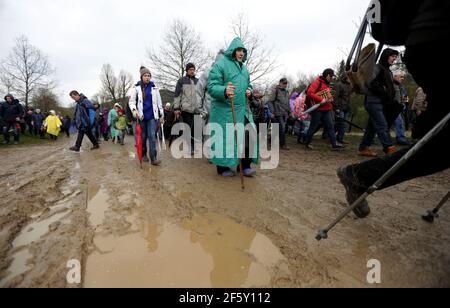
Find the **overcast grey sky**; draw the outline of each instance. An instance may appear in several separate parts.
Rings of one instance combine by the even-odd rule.
[[[344,57],[341,49],[349,49],[356,34],[355,22],[359,21],[370,0],[317,0],[313,1],[295,0],[276,1],[270,0],[231,0],[227,1],[187,0],[167,0],[161,1],[133,0],[0,0],[0,58],[4,58],[14,45],[14,38],[23,34],[29,38],[32,44],[38,47],[48,55],[50,61],[57,70],[56,77],[59,81],[58,93],[65,104],[71,101],[66,94],[73,89],[77,89],[89,96],[95,94],[100,88],[99,76],[102,65],[106,63],[112,64],[117,74],[122,68],[132,74],[138,80],[138,69],[141,64],[147,64],[146,51],[149,46],[159,46],[166,27],[175,18],[181,18],[196,28],[201,35],[208,48],[214,51],[221,47],[225,38],[231,39],[229,24],[232,17],[242,12],[246,14],[252,27],[265,35],[267,46],[274,46],[281,66],[276,74],[296,76],[297,72],[312,73],[320,73],[324,68],[333,66]]]

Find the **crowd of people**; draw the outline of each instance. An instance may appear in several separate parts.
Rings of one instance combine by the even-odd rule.
[[[28,135],[32,137],[43,139],[57,140],[60,133],[65,133],[69,138],[70,136],[72,121],[70,116],[63,116],[59,114],[54,110],[43,111],[39,109],[31,107],[26,107],[19,102],[13,95],[7,94],[4,98],[4,102],[0,103],[0,126],[2,131],[3,139],[2,144],[6,145],[11,144],[11,135],[13,135],[13,144],[19,144],[21,135]]]
[[[348,128],[350,107],[352,85],[345,75],[336,80],[334,69],[326,69],[301,93],[297,92],[289,93],[289,81],[283,77],[267,96],[252,87],[246,64],[248,53],[240,38],[235,38],[226,51],[221,50],[211,68],[197,79],[195,64],[189,63],[186,67],[186,75],[179,80],[176,86],[174,102],[163,105],[159,89],[153,80],[150,70],[144,67],[140,67],[140,79],[132,89],[129,102],[124,108],[117,102],[111,110],[92,103],[86,96],[74,90],[69,94],[76,103],[74,119],[58,117],[53,110],[44,115],[40,110],[26,109],[10,94],[0,106],[0,115],[5,143],[10,143],[10,132],[14,134],[14,143],[19,142],[20,134],[27,130],[31,134],[43,138],[46,131],[55,140],[61,130],[69,132],[72,121],[78,132],[76,143],[70,150],[79,152],[85,135],[91,140],[93,150],[99,149],[100,137],[124,145],[126,134],[135,135],[138,126],[142,134],[142,145],[143,161],[159,167],[162,161],[158,158],[157,139],[158,133],[166,123],[165,137],[171,136],[171,127],[180,120],[191,128],[191,134],[183,137],[190,140],[190,153],[194,157],[196,140],[194,133],[196,114],[201,117],[203,126],[208,123],[216,125],[226,131],[228,124],[250,126],[258,132],[261,124],[269,126],[277,124],[279,128],[278,140],[282,151],[289,151],[286,135],[290,132],[297,134],[297,141],[308,151],[314,150],[312,145],[314,137],[321,127],[333,150],[340,151],[349,143],[345,139]],[[448,20],[442,14],[449,5],[432,0],[422,2],[416,0],[407,10],[412,12],[406,22],[412,25],[410,30],[402,32],[403,38],[394,35],[400,45],[407,45],[405,60],[409,70],[420,86],[411,101],[403,84],[406,72],[392,69],[401,54],[395,49],[385,48],[374,70],[372,79],[365,81],[366,87],[364,105],[369,120],[359,147],[358,155],[374,159],[363,163],[339,169],[338,175],[347,190],[347,196],[350,203],[358,197],[409,150],[412,141],[406,138],[405,120],[415,123],[412,138],[421,138],[450,110],[445,101],[443,80],[435,66],[426,64],[422,57],[430,50],[438,50],[439,38],[448,34]],[[252,165],[258,163],[258,143],[248,132],[236,130],[236,135],[227,134],[211,145],[211,152],[224,154],[211,157],[210,162],[215,165],[220,176],[232,177],[243,168],[244,175],[250,177],[256,175]],[[448,142],[448,128],[384,186],[388,187],[405,180],[448,168],[450,162],[443,152],[439,140]],[[357,217],[365,217],[371,212],[366,202],[355,210]],[[377,135],[384,152],[381,156],[371,149]],[[432,20],[432,15],[439,22],[433,27],[424,27],[423,19]],[[392,27],[386,33],[387,37],[397,30]],[[396,135],[396,141],[390,133],[394,128]],[[234,149],[234,155],[227,155],[230,148]],[[438,162],[433,167],[429,161]],[[422,34],[429,30],[429,37]],[[398,145],[407,147],[399,150]]]

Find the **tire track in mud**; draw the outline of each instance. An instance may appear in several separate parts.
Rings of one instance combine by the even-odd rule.
[[[60,142],[56,144],[41,146],[34,146],[26,149],[18,148],[11,154],[15,156],[16,164],[8,167],[15,172],[10,176],[0,179],[0,184],[8,187],[9,191],[0,201],[2,212],[0,216],[0,229],[3,235],[0,239],[0,285],[6,287],[65,287],[65,267],[68,260],[75,257],[81,258],[81,246],[84,240],[82,235],[76,237],[67,236],[76,234],[82,225],[86,215],[77,205],[81,204],[80,196],[81,192],[76,188],[77,182],[71,177],[75,164],[73,157],[67,153],[67,142]],[[12,174],[8,169],[7,173]]]

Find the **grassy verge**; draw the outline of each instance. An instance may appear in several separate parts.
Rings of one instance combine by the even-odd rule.
[[[20,137],[20,141],[18,146],[22,146],[35,145],[44,144],[50,141],[47,139],[41,139],[38,137],[32,137],[28,135],[21,135]],[[13,144],[14,140],[13,136],[10,137],[10,143],[9,145],[5,145],[3,144],[4,138],[3,140],[3,135],[1,135],[0,140],[0,150],[3,149],[14,146]]]

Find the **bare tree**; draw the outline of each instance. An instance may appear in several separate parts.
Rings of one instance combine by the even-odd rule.
[[[132,75],[122,70],[119,74],[118,79],[117,77],[117,81],[118,99],[122,99],[126,98],[128,93],[133,86],[133,79]]]
[[[1,81],[4,85],[6,87],[13,91],[24,101],[27,107],[32,94],[40,87],[51,87],[52,81],[48,78],[54,73],[54,69],[51,66],[46,55],[43,54],[41,50],[31,44],[25,35],[16,39],[16,44],[9,55],[1,62],[2,77]],[[8,84],[4,84],[6,80]]]
[[[5,93],[9,93],[11,92],[13,88],[13,84],[12,79],[5,75],[1,75],[0,78],[0,84],[4,90]]]
[[[164,87],[173,89],[180,78],[184,76],[186,65],[191,62],[195,64],[199,74],[209,65],[210,56],[206,50],[199,34],[190,26],[183,21],[177,19],[172,22],[164,36],[163,42],[157,51],[150,49],[148,55],[150,62],[150,66],[153,75]]]
[[[278,60],[273,54],[273,49],[266,46],[264,42],[265,39],[263,35],[258,32],[251,29],[245,14],[241,13],[231,20],[230,28],[233,35],[240,37],[247,50],[248,57],[247,58],[247,65],[251,78],[251,82],[257,84],[259,83],[264,84],[268,82],[268,75],[278,68]]]
[[[102,85],[102,89],[101,90],[104,95],[104,96],[108,97],[109,100],[117,101],[118,95],[118,80],[111,65],[112,64],[106,64],[104,65],[103,65],[100,77]]]

